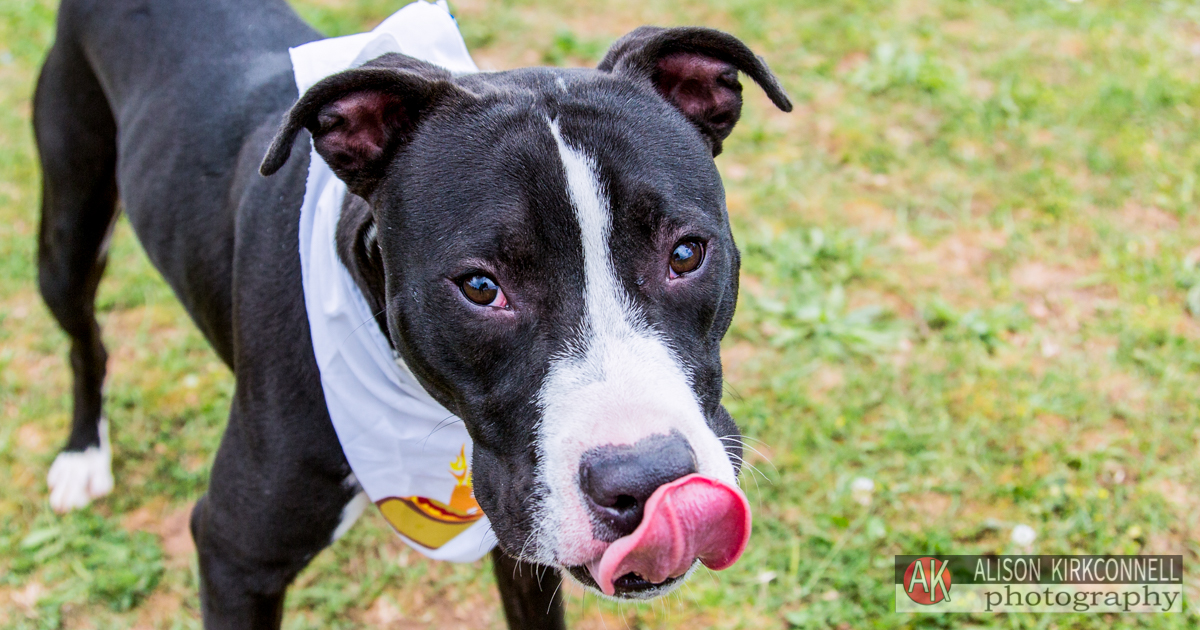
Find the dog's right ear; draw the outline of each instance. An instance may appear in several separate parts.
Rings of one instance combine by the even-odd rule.
[[[787,113],[794,107],[785,91],[766,63],[737,38],[721,31],[699,27],[662,28],[645,26],[631,32],[614,43],[598,66],[599,70],[650,84],[664,99],[686,117],[708,142],[714,157],[721,153],[723,140],[729,135],[742,113],[742,86],[738,79],[738,72],[744,73],[762,87],[774,104]]]
[[[376,59],[361,67],[326,77],[306,91],[288,112],[260,167],[260,173],[266,177],[279,170],[288,159],[296,137],[301,129],[309,129],[315,149],[352,193],[367,199],[380,181],[397,150],[411,138],[421,119],[437,105],[468,94],[452,83],[450,73],[444,69],[409,57],[392,53]]]

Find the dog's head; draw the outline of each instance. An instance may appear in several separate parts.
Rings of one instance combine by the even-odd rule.
[[[750,522],[744,498],[735,487],[741,454],[739,430],[722,404],[719,344],[732,319],[737,296],[739,257],[729,227],[722,184],[713,160],[741,114],[739,71],[753,78],[785,112],[792,104],[766,65],[735,37],[705,28],[645,28],[619,39],[596,70],[527,69],[453,77],[442,69],[394,54],[323,80],[299,98],[263,162],[262,173],[271,174],[284,164],[300,130],[309,129],[317,152],[364,203],[358,215],[343,218],[343,259],[381,314],[380,321],[403,361],[433,396],[464,421],[474,443],[474,490],[506,554],[525,560],[565,569],[585,585],[622,597],[649,597],[668,592],[698,561],[719,568],[740,554]]]

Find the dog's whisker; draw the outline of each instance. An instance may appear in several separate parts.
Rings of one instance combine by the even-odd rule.
[[[548,616],[553,607],[554,599],[562,585],[563,582],[561,578],[553,593],[551,594],[550,601],[547,608],[546,613]]]
[[[768,442],[743,434],[738,434],[734,435],[728,435],[717,437],[721,440],[732,440],[746,446],[746,441],[752,441],[765,446]]]
[[[477,551],[481,551],[484,541],[487,540],[489,531],[494,537],[494,529],[491,525],[490,521],[488,521],[487,527],[484,532],[479,538],[479,540],[477,543]]]
[[[756,468],[754,466],[747,463],[743,460],[741,465],[750,469],[752,473],[751,478],[755,482],[757,496],[761,498],[762,491],[758,481],[758,477],[753,473],[757,473],[758,476],[763,476],[761,472]],[[761,499],[759,507],[761,510]],[[769,479],[766,480],[770,483]]]
[[[351,331],[339,344],[339,348],[343,345],[361,329],[365,325],[369,322],[374,321],[377,316],[383,313],[386,309],[386,307],[378,311],[362,322]]]
[[[778,473],[778,469],[768,457],[756,448],[750,445],[745,443],[745,436],[723,436],[718,438],[720,441],[729,441],[740,445],[743,449],[747,449],[753,452],[759,456]],[[759,442],[765,445],[766,444],[760,441]]]
[[[740,435],[740,439],[753,441],[765,446],[768,443],[763,440],[746,435]]]
[[[427,446],[428,441],[435,433],[441,429],[462,421],[454,415],[450,415],[440,421],[430,432],[422,442],[422,447]]]
[[[735,454],[727,454],[732,460],[744,468],[750,469],[752,473],[755,473],[759,475],[770,484],[774,485],[774,481],[770,480],[769,476],[765,474],[751,463],[745,460],[745,457]],[[779,468],[771,467],[775,469],[775,473],[779,475]],[[755,485],[758,485],[758,479],[755,477]]]
[[[769,458],[760,451],[752,446],[742,443],[743,448],[747,449],[753,452],[763,459],[763,461],[769,465],[778,473],[778,469]]]
[[[722,382],[723,390],[731,396],[735,400],[739,402],[745,401],[743,397],[737,389],[727,382]]]
[[[534,531],[530,531],[526,538],[518,555],[517,561],[514,565],[513,579],[515,579],[521,566],[524,562],[523,558],[525,557],[525,549],[531,541],[534,535]]]
[[[716,576],[714,572],[708,569],[708,567],[701,565],[704,571],[712,581],[715,586],[719,587],[720,583]]]
[[[750,470],[753,474],[751,475],[757,486],[757,479],[754,475],[762,476],[764,480],[773,485],[773,481],[769,478],[760,470],[753,465],[745,461],[745,459],[739,456],[733,456],[742,467]]]

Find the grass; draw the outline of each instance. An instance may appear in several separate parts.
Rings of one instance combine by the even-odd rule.
[[[1038,553],[1184,553],[1188,598],[1200,596],[1200,465],[1200,218],[1195,210],[1200,159],[1200,5],[1183,1],[1049,0],[576,0],[462,0],[454,5],[468,43],[485,69],[534,64],[594,64],[612,40],[641,23],[711,25],[737,33],[767,58],[799,105],[791,116],[775,112],[756,89],[747,87],[747,111],[720,159],[735,231],[745,255],[742,302],[726,345],[729,407],[757,448],[743,482],[756,509],[755,535],[743,561],[724,573],[699,576],[678,595],[656,604],[614,606],[570,590],[568,614],[578,628],[1021,628],[1196,627],[1198,614],[907,617],[892,613],[891,555],[917,552],[984,553],[1016,551],[1009,534],[1018,523],[1034,527]],[[195,571],[184,524],[188,507],[203,491],[231,394],[231,378],[202,340],[121,223],[98,304],[111,358],[106,401],[115,439],[117,490],[89,510],[59,518],[46,506],[45,472],[66,435],[70,401],[65,339],[35,294],[34,246],[39,180],[29,126],[29,99],[36,70],[52,37],[54,5],[46,0],[0,0],[0,460],[0,628],[198,628]],[[384,626],[411,628],[500,627],[498,607],[486,568],[425,562],[395,541],[378,516],[369,516],[303,573],[289,597],[286,628]],[[331,35],[365,30],[399,7],[401,2],[294,0],[303,15]],[[850,492],[859,476],[875,481],[870,496]]]

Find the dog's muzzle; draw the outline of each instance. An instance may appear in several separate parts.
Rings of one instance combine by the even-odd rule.
[[[606,446],[587,452],[580,465],[580,482],[592,519],[595,538],[610,543],[602,555],[571,572],[580,578],[584,572],[608,596],[657,590],[685,574],[698,562],[716,571],[732,565],[745,549],[751,531],[751,511],[742,491],[723,481],[697,474],[694,453],[682,434],[650,436],[632,445]]]

